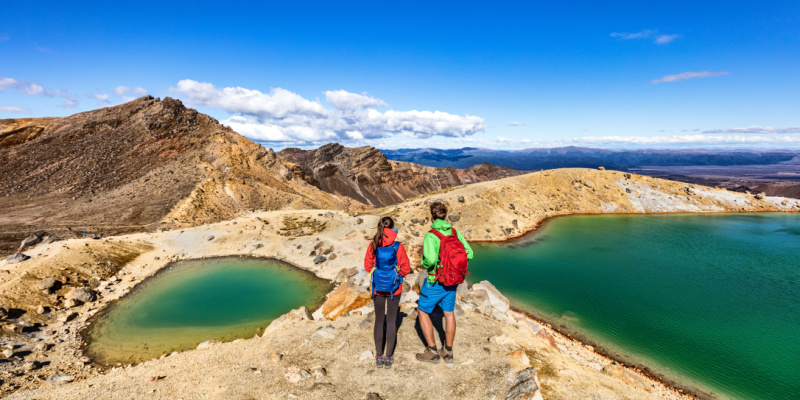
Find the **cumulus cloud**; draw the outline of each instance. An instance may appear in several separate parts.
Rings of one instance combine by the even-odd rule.
[[[233,115],[221,122],[232,127],[236,131],[255,140],[273,142],[295,142],[348,141],[399,136],[413,138],[426,138],[434,136],[457,137],[467,136],[486,129],[483,118],[468,115],[462,116],[439,111],[399,111],[390,109],[382,112],[375,109],[389,106],[383,100],[341,90],[324,92],[326,99],[334,108],[327,108],[318,101],[312,101],[285,89],[275,88],[266,93],[257,90],[238,87],[217,88],[213,84],[182,79],[172,91],[182,94],[188,102],[197,105],[222,109]]]
[[[624,40],[643,39],[655,38],[654,43],[659,44],[666,44],[672,42],[680,36],[677,34],[663,34],[659,35],[657,30],[646,29],[641,31],[633,33],[623,32],[615,32],[610,34],[610,36]]]
[[[140,97],[144,96],[148,94],[148,90],[141,87],[136,87],[133,91],[134,94]]]
[[[328,91],[324,92],[327,101],[336,108],[342,110],[359,110],[367,108],[377,108],[390,107],[382,100],[367,96],[366,93],[362,94],[351,93],[344,90],[338,90],[336,91]]]
[[[68,93],[60,90],[48,89],[44,88],[42,85],[23,80],[19,80],[8,77],[4,77],[0,76],[0,92],[9,89],[17,90],[21,93],[29,95],[40,95],[50,97],[60,97],[72,101],[77,101],[74,97]]]
[[[710,71],[703,71],[699,72],[686,72],[678,74],[664,76],[664,77],[650,81],[654,84],[657,84],[667,82],[672,82],[691,79],[700,78],[721,76],[729,74],[729,72],[723,71],[714,72]]]
[[[13,113],[22,113],[29,114],[31,111],[27,109],[21,107],[13,106],[0,106],[0,112]]]
[[[796,127],[784,128],[779,128],[755,126],[750,126],[748,127],[706,130],[701,133],[728,134],[755,133],[760,134],[779,134],[800,133],[800,128]]]
[[[97,100],[100,105],[105,105],[109,104],[109,99],[111,97],[107,94],[87,94],[87,97],[90,98]]]

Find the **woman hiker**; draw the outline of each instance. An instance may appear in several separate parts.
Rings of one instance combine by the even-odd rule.
[[[403,245],[396,241],[397,235],[393,219],[389,217],[382,217],[378,223],[377,232],[367,249],[364,262],[364,269],[371,274],[371,289],[375,310],[374,336],[376,351],[376,367],[381,368],[391,368],[397,336],[397,326],[396,319],[401,297],[403,277],[410,273],[410,263]],[[384,340],[386,350],[384,354]]]

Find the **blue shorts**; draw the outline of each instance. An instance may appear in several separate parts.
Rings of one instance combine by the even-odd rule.
[[[445,286],[438,283],[431,284],[426,281],[425,282],[420,290],[418,305],[419,310],[429,314],[433,311],[437,304],[446,312],[454,312],[457,285]]]

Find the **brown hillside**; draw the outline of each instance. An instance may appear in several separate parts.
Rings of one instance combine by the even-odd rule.
[[[44,229],[63,237],[71,237],[85,222],[88,231],[109,234],[134,231],[158,226],[193,225],[233,218],[242,210],[323,208],[340,210],[349,208],[351,201],[321,191],[299,179],[294,179],[291,171],[273,152],[239,135],[210,117],[187,108],[180,101],[169,98],[161,100],[148,96],[122,105],[81,113],[68,117],[0,120],[0,210],[0,252],[8,253],[18,247],[21,239],[36,230]]]
[[[429,167],[411,163],[388,160],[377,148],[367,146],[355,148],[348,148],[336,143],[331,143],[314,150],[303,150],[295,148],[285,149],[277,154],[280,159],[296,164],[293,170],[301,178],[327,192],[349,197],[364,203],[376,206],[384,206],[398,203],[421,194],[456,186],[523,174],[523,172],[507,168],[484,163],[465,169]]]

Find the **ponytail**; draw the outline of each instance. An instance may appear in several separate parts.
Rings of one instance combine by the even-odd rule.
[[[387,228],[392,229],[394,226],[394,220],[390,217],[387,216],[380,219],[377,226],[377,231],[375,235],[372,240],[371,247],[372,247],[373,255],[376,256],[377,250],[382,244],[384,233],[384,229]]]

